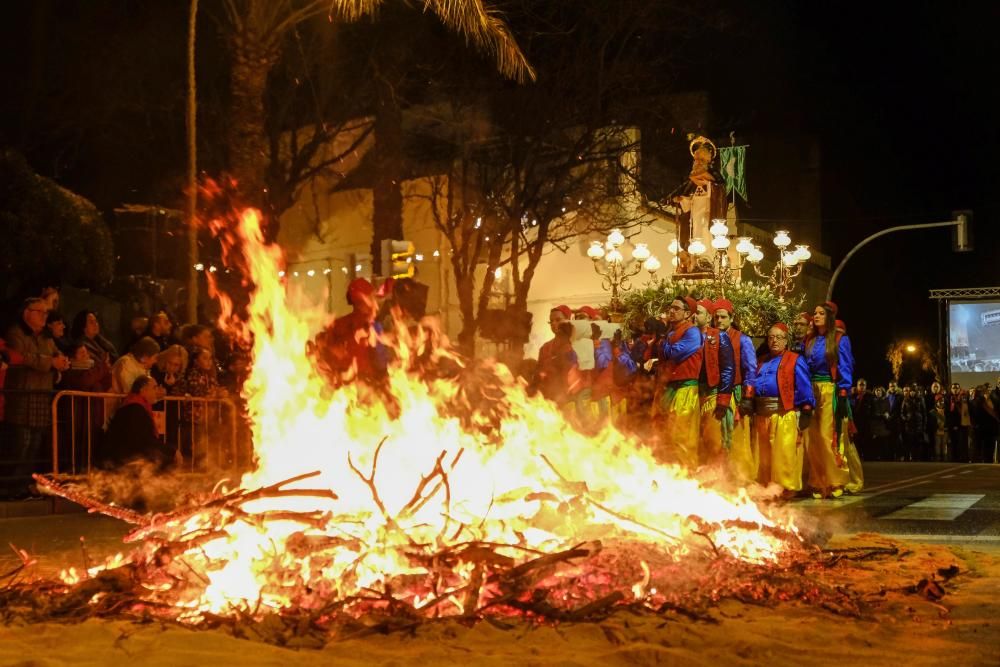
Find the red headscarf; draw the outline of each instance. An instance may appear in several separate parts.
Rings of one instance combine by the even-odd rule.
[[[558,311],[562,313],[567,319],[572,319],[573,311],[566,305],[559,305],[552,308],[550,312]]]
[[[723,298],[714,302],[712,312],[720,310],[726,310],[729,315],[732,316],[734,312],[733,305],[729,300]]]

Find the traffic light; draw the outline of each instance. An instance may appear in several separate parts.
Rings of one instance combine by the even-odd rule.
[[[953,211],[953,219],[958,223],[952,229],[952,243],[953,251],[958,252],[967,252],[973,250],[973,237],[972,232],[973,212],[969,210]]]
[[[381,257],[382,277],[387,279],[413,278],[415,271],[415,248],[412,242],[401,240],[382,240],[381,245]]]

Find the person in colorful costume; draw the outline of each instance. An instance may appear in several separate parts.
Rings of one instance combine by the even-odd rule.
[[[577,356],[572,347],[573,328],[570,322],[573,313],[567,305],[561,305],[551,309],[549,322],[554,337],[539,348],[538,363],[535,384],[544,397],[556,403],[568,419],[576,419],[575,395],[583,388],[583,380],[579,367]]]
[[[746,393],[740,409],[753,412],[753,438],[759,458],[757,481],[763,485],[776,484],[783,488],[782,498],[789,499],[802,489],[802,475],[804,451],[800,433],[809,427],[815,406],[815,401],[807,363],[801,355],[787,350],[788,328],[781,322],[770,327],[767,338],[768,356],[762,360],[755,374],[746,384]]]
[[[695,323],[701,331],[703,344],[702,366],[699,375],[700,425],[699,462],[704,465],[725,462],[731,443],[731,428],[726,429],[729,439],[724,438],[723,425],[727,419],[732,420],[730,405],[734,373],[733,350],[730,337],[710,325],[715,304],[710,300],[704,298],[696,304]]]
[[[809,484],[815,498],[840,497],[850,479],[846,456],[846,445],[849,438],[850,410],[847,396],[852,384],[854,361],[849,338],[845,335],[839,335],[833,330],[838,307],[832,301],[815,306],[812,328],[805,341],[805,356],[813,386],[813,391],[816,403],[815,416],[811,423],[806,436],[806,455],[808,459]]]
[[[352,308],[351,312],[337,318],[317,336],[313,349],[318,356],[320,369],[332,383],[338,386],[360,380],[377,386],[387,378],[388,351],[380,339],[383,333],[382,325],[377,321],[378,307],[375,289],[369,281],[363,278],[357,278],[348,285],[346,300]]]
[[[811,329],[812,321],[812,315],[806,311],[798,314],[792,322],[791,339],[788,346],[789,350],[799,354],[803,354],[805,350],[804,342]]]
[[[745,412],[739,408],[742,398],[746,393],[747,384],[757,373],[757,356],[752,340],[733,325],[734,307],[728,299],[718,299],[713,306],[716,327],[728,337],[732,348],[733,364],[732,400],[730,408],[722,421],[722,437],[724,447],[729,450],[730,468],[737,478],[747,482],[755,480],[757,475],[758,455],[751,434],[752,412]]]
[[[664,460],[674,462],[691,470],[695,469],[699,462],[700,419],[699,378],[702,368],[704,342],[701,331],[691,320],[698,303],[691,297],[674,299],[668,309],[668,334],[659,343],[658,358],[662,366],[657,369],[667,380],[661,401],[661,411],[665,418],[664,437],[659,454]]]
[[[623,423],[627,407],[627,388],[638,367],[621,338],[620,330],[611,333],[609,324],[595,321],[591,323],[595,357],[595,366],[591,373],[591,403],[595,425],[603,425],[609,420],[615,424]]]
[[[845,452],[849,473],[849,480],[845,487],[845,491],[852,494],[860,493],[864,486],[864,475],[862,461],[856,443],[858,430],[855,424],[854,409],[851,408],[849,417],[848,436],[845,446]],[[846,325],[843,321],[838,319],[835,323],[835,331],[840,335],[846,335]]]

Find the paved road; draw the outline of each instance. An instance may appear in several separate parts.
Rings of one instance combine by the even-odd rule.
[[[799,500],[793,507],[826,519],[837,533],[877,532],[883,534],[923,540],[987,545],[1000,547],[1000,465],[980,464],[889,463],[865,463],[866,487],[861,494],[831,501]]]

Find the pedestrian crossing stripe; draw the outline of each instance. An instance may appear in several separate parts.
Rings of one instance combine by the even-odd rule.
[[[985,494],[934,494],[928,497],[879,518],[883,520],[924,520],[951,521],[956,519],[975,504],[985,497]]]

